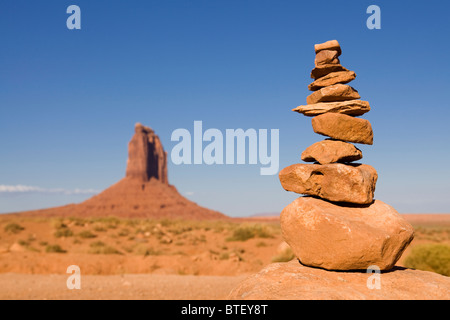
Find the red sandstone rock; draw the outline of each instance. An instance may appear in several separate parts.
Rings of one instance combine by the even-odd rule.
[[[339,54],[337,50],[323,50],[316,54],[315,63],[316,66],[320,65],[329,64],[339,64],[340,62],[338,58]]]
[[[315,46],[314,46],[316,54],[323,50],[336,50],[338,53],[338,55],[341,55],[341,49],[340,45],[337,40],[332,40],[319,44],[315,44]]]
[[[370,111],[370,106],[367,101],[357,100],[349,100],[351,101],[331,102],[323,102],[314,104],[302,105],[291,110],[301,113],[306,116],[316,116],[325,113],[339,113],[354,116],[359,116],[364,114]]]
[[[323,200],[310,197],[300,197],[284,208],[280,216],[280,220],[283,238],[291,247],[294,253],[303,265],[323,268],[329,270],[365,270],[374,264],[380,270],[391,270],[414,237],[413,227],[400,216],[394,208],[378,200],[368,206],[349,206],[337,205]]]
[[[368,120],[358,118],[338,113],[325,113],[311,119],[314,132],[337,140],[372,145],[373,143],[373,133],[371,125]]]
[[[329,74],[333,72],[350,71],[347,69],[339,64],[323,64],[325,65],[320,65],[315,67],[311,72],[311,78],[315,79],[316,80]]]
[[[148,181],[152,178],[155,178],[163,183],[168,184],[167,167],[167,154],[163,148],[159,138],[152,129],[137,123],[135,127],[135,133],[129,144],[129,156],[127,164],[126,177],[132,178],[136,178],[144,182]]]
[[[321,102],[331,102],[353,100],[358,99],[361,97],[355,89],[348,85],[342,84],[336,84],[334,85],[322,88],[319,90],[314,92],[307,97],[307,104],[315,104]]]
[[[338,162],[350,162],[362,159],[362,152],[352,144],[340,141],[327,139],[327,140],[320,141],[315,143],[306,149],[304,151],[301,156],[301,159],[306,162],[318,162],[321,164],[328,164]]]
[[[308,89],[311,91],[315,91],[321,88],[329,86],[340,83],[343,84],[350,82],[356,78],[356,76],[355,72],[351,71],[339,71],[337,72],[333,72],[326,75],[320,78],[319,78],[309,85],[308,84]]]
[[[226,299],[237,300],[450,300],[450,277],[445,276],[430,272],[409,269],[397,268],[389,272],[380,274],[380,289],[370,289],[367,284],[372,282],[369,277],[373,275],[365,272],[332,272],[317,268],[303,266],[296,259],[286,263],[276,263],[268,265],[258,273],[249,277],[239,284],[229,295]]]
[[[295,193],[316,196],[330,201],[341,202],[345,202],[359,204],[368,204],[372,202],[378,176],[376,171],[372,166],[363,164],[346,164],[334,163],[325,165],[307,164],[295,164],[287,167],[280,171],[279,175],[279,179],[284,189]]]

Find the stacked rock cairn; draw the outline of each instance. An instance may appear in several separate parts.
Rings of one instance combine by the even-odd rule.
[[[379,200],[374,200],[374,192],[378,176],[376,171],[372,166],[352,162],[362,159],[362,152],[351,143],[373,145],[373,131],[369,121],[358,117],[370,111],[369,103],[361,100],[357,90],[346,84],[356,78],[356,73],[343,67],[340,63],[341,48],[337,40],[332,40],[315,46],[315,66],[310,75],[314,80],[308,87],[313,93],[307,97],[307,105],[300,106],[292,110],[312,118],[312,125],[314,132],[329,138],[313,144],[302,153],[301,160],[314,164],[294,164],[280,171],[279,176],[281,184],[285,190],[305,195],[296,199],[283,210],[280,217],[283,238],[289,244],[297,258],[303,265],[331,270],[391,270],[414,237],[414,230],[395,209]]]

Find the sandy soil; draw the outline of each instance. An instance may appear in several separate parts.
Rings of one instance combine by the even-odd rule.
[[[237,276],[206,276],[154,275],[150,274],[98,276],[89,275],[81,276],[81,289],[75,289],[69,290],[66,285],[67,276],[59,275],[44,275],[8,274],[0,274],[0,300],[15,299],[24,299],[29,300],[40,299],[51,300],[55,299],[72,300],[109,300],[113,299],[126,300],[130,299],[163,300],[207,300],[224,299],[235,286],[246,277],[245,275]]]
[[[84,219],[80,220],[60,219],[39,219],[0,217],[0,273],[62,274],[69,265],[78,265],[85,275],[103,275],[138,274],[211,275],[230,276],[254,273],[271,262],[282,242],[280,229],[278,223],[265,223],[205,221],[146,220]],[[232,239],[233,235],[240,230],[245,238]],[[6,231],[12,225],[18,225],[22,230]]]

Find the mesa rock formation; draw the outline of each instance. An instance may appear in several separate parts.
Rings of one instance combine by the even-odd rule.
[[[135,127],[135,132],[128,146],[128,159],[125,177],[118,182],[102,192],[79,204],[75,204],[54,208],[25,212],[20,214],[25,215],[75,216],[86,217],[112,216],[132,218],[159,218],[163,217],[189,219],[223,219],[228,217],[218,212],[202,207],[180,195],[176,188],[168,183],[167,155],[159,138],[152,129],[139,123]]]
[[[355,73],[342,67],[338,58],[342,52],[339,44],[335,39],[315,46],[316,58],[311,77],[316,80],[308,87],[314,92],[306,98],[308,104],[292,110],[312,117],[312,127],[315,132],[328,138],[309,147],[302,153],[301,159],[315,164],[294,164],[280,171],[279,176],[281,184],[285,190],[314,197],[302,197],[295,200],[282,211],[280,218],[283,237],[301,263],[308,266],[332,270],[364,270],[375,264],[380,270],[391,270],[413,238],[413,228],[391,207],[379,200],[374,201],[374,195],[378,174],[371,165],[351,163],[362,158],[362,152],[351,143],[373,144],[373,132],[369,120],[357,118],[370,110],[369,102],[360,100],[359,92],[347,84],[356,77]]]
[[[167,154],[163,148],[159,138],[152,129],[141,124],[137,123],[135,126],[135,133],[130,142],[128,152],[129,153],[126,172],[126,177],[139,179],[143,182],[149,181],[152,178],[158,179],[161,183],[168,184],[167,165]]]

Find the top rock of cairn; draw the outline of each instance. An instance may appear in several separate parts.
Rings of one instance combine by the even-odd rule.
[[[315,53],[317,54],[322,51],[325,50],[332,50],[337,51],[338,55],[338,57],[342,53],[340,45],[337,40],[331,40],[321,44],[315,44],[314,49],[315,47]]]
[[[391,269],[413,238],[413,229],[393,208],[378,200],[374,201],[375,186],[378,178],[376,170],[370,165],[351,163],[362,158],[362,152],[351,143],[373,144],[373,132],[369,120],[357,118],[370,110],[369,102],[360,100],[359,92],[347,84],[356,78],[355,72],[348,70],[341,65],[338,57],[343,53],[337,40],[332,40],[315,46],[315,66],[310,75],[315,80],[308,87],[313,93],[306,98],[307,103],[292,110],[307,116],[312,116],[312,125],[315,132],[329,138],[309,146],[301,155],[301,160],[315,164],[293,164],[280,171],[279,176],[281,184],[285,190],[310,196],[298,198],[284,209],[280,218],[283,237],[302,264],[332,270],[342,270],[365,269],[375,264],[381,270]]]

